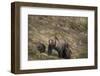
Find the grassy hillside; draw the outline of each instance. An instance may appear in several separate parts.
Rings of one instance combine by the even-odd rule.
[[[88,22],[88,18],[86,17],[76,17],[60,16],[49,16],[29,15],[28,18],[28,59],[31,60],[37,60],[54,59],[59,59],[58,56],[57,52],[55,51],[53,51],[53,54],[49,56],[48,57],[47,50],[46,48],[46,52],[42,53],[41,53],[37,50],[36,45],[39,42],[41,42],[45,44],[47,49],[48,43],[48,41],[51,37],[52,39],[55,35],[59,38],[64,39],[69,43],[71,51],[72,51],[72,55],[71,58],[87,58],[87,51],[88,53],[87,44],[87,39],[88,33],[87,35],[88,26],[87,28]]]

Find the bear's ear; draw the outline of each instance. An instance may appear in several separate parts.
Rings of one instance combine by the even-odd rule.
[[[49,45],[51,43],[51,39],[49,39]]]

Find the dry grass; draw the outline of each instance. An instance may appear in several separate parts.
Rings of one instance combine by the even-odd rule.
[[[57,52],[55,51],[52,52],[54,53],[50,56],[48,56],[47,51],[47,50],[46,48],[46,52],[42,53],[39,52],[36,47],[36,43],[40,41],[41,42],[45,44],[47,48],[48,44],[48,40],[56,35],[58,37],[62,39],[64,39],[69,43],[71,51],[72,51],[72,55],[71,58],[87,58],[88,53],[87,44],[87,28],[88,30],[87,26],[88,22],[86,17],[70,17],[64,16],[66,17],[54,16],[41,16],[33,15],[29,15],[28,18],[28,59],[31,60],[37,60],[54,59],[59,59],[58,56]]]

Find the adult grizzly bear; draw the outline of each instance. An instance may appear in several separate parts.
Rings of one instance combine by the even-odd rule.
[[[67,42],[65,41],[67,40],[62,39],[58,39],[55,35],[55,38],[54,39],[50,39],[49,41],[48,48],[48,55],[51,55],[52,53],[52,51],[53,49],[57,51],[58,53],[59,58],[61,58],[70,59],[71,57],[71,49],[70,51],[69,46]]]

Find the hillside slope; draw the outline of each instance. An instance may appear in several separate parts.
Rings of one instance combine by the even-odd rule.
[[[46,48],[46,52],[42,53],[41,53],[37,50],[36,45],[39,42],[41,42],[45,44],[47,49],[48,45],[48,41],[49,39],[54,37],[55,35],[59,38],[64,39],[67,41],[70,46],[71,52],[72,50],[72,54],[71,58],[73,59],[74,57],[75,59],[78,58],[87,58],[88,53],[87,44],[88,43],[87,40],[88,33],[87,35],[88,26],[87,28],[88,22],[88,18],[86,17],[76,17],[60,16],[50,16],[34,15],[29,15],[28,18],[28,59],[31,60],[37,60],[54,59],[59,59],[58,56],[57,52],[55,51],[53,51],[53,54],[49,56],[48,57],[47,50]]]

